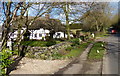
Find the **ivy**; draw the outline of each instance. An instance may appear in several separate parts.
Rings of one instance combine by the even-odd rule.
[[[8,68],[10,64],[13,63],[13,60],[9,58],[12,56],[12,52],[14,51],[12,51],[7,48],[8,49],[3,49],[0,53],[0,66],[1,72],[0,70],[1,74],[0,72],[1,75],[6,75],[7,69],[6,71],[7,66]]]

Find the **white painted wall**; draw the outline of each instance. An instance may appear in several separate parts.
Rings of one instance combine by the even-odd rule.
[[[64,38],[64,32],[56,32],[53,36],[53,38]],[[65,34],[65,38],[67,38],[67,34]]]
[[[47,32],[49,35],[49,30],[45,30],[41,28],[42,29],[36,30],[31,30],[30,33],[31,31],[30,39],[41,39],[47,35]]]
[[[45,30],[42,28],[38,30],[29,30],[30,34],[31,32],[30,39],[34,39],[41,40],[43,37],[45,41],[45,36],[47,36],[48,35],[49,37],[49,33],[50,31],[49,30]],[[64,32],[57,32],[53,35],[53,38],[64,38]],[[11,38],[16,38],[18,33],[16,30],[11,36]],[[65,38],[67,38],[67,34],[65,34]],[[21,33],[23,33],[23,30],[21,30]],[[73,37],[72,33],[70,36]],[[57,34],[59,33],[60,35]]]

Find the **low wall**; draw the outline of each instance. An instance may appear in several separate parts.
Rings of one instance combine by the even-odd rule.
[[[58,52],[62,49],[69,47],[71,44],[70,42],[62,42],[64,43],[60,43],[49,47],[33,47],[29,46],[27,47],[27,51],[26,56],[34,58],[48,59],[52,59],[52,55],[57,53]]]

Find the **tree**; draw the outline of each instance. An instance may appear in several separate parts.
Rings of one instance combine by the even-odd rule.
[[[94,7],[89,11],[88,11],[82,16],[87,15],[88,15],[83,21],[82,23],[84,24],[83,27],[83,29],[89,31],[89,30],[92,31],[98,31],[96,32],[104,31],[109,25],[110,27],[110,17],[108,13],[106,13],[110,11],[111,10],[107,10],[105,9],[109,8],[107,3],[96,3],[95,7]]]
[[[8,1],[10,2],[2,2],[2,5],[0,5],[2,8],[2,12],[3,10],[2,15],[4,16],[3,21],[2,29],[3,27],[2,36],[2,42],[0,55],[3,55],[1,56],[5,58],[1,59],[2,61],[1,70],[2,68],[2,74],[5,74],[6,72],[5,68],[8,67],[10,66],[8,65],[10,65],[12,61],[9,58],[13,55],[10,53],[14,51],[9,51],[11,50],[7,49],[7,43],[9,40],[10,36],[12,32],[11,31],[11,27],[12,27],[14,23],[18,23],[19,24],[15,26],[17,26],[18,33],[17,42],[18,47],[18,51],[20,51],[19,46],[22,40],[22,36],[28,31],[28,26],[33,24],[36,19],[40,17],[44,14],[48,12],[52,7],[48,5],[50,5],[53,3],[49,4],[51,3],[42,3],[38,2],[40,3],[36,2],[38,3],[21,2],[12,2],[12,0]],[[36,14],[34,18],[29,21],[28,20],[29,12],[30,8],[36,9]],[[25,28],[26,28],[23,32],[21,35],[21,30],[23,26],[22,25],[21,20],[22,22],[25,17],[24,25],[25,23]],[[33,5],[37,5],[38,7],[38,9],[34,8],[37,7]],[[40,5],[41,4],[43,5]]]
[[[24,36],[28,35],[25,33],[28,33],[28,27],[32,25],[36,19],[40,17],[49,11],[52,7],[50,6],[52,3],[51,4],[44,2],[46,3],[40,3],[42,2],[37,3],[39,2],[35,3],[28,3],[30,2],[26,3],[24,2],[19,10],[20,11],[19,15],[16,16],[16,18],[14,18],[14,21],[12,26],[14,27],[15,26],[18,31],[17,38],[16,37],[17,42],[16,40],[16,45],[18,46],[18,50],[19,52],[20,50],[20,45],[22,40],[26,40],[24,39],[22,39],[22,37],[26,38]],[[30,10],[31,12],[31,9],[37,12],[34,14],[34,18],[29,18],[29,14],[28,14]],[[21,55],[20,52],[19,53],[19,55]],[[22,30],[22,29],[23,29],[23,33]],[[24,29],[22,28],[24,28],[26,29]]]
[[[3,7],[4,19],[5,19],[3,24],[2,27],[3,28],[2,35],[2,42],[0,56],[1,54],[2,60],[0,57],[0,61],[2,62],[0,66],[1,68],[1,72],[2,74],[6,74],[6,67],[8,67],[11,63],[12,62],[9,58],[11,55],[10,51],[11,53],[11,51],[7,49],[6,44],[7,46],[7,42],[9,39],[10,26],[12,25],[13,19],[14,19],[16,15],[18,10],[22,4],[22,2],[16,3],[15,2],[16,6],[15,7],[11,7],[13,6],[13,4],[10,0],[10,2],[3,2],[1,6]]]
[[[119,14],[115,14],[112,18],[111,20],[111,24],[113,28],[115,28],[118,32],[120,28],[119,23],[120,25],[120,18]]]
[[[67,36],[68,34],[68,39],[70,39],[70,24],[72,24],[80,22],[82,22],[80,21],[84,18],[80,18],[82,15],[83,14],[87,11],[90,10],[94,3],[95,2],[60,2],[62,3],[58,3],[53,7],[58,9],[54,9],[58,11],[56,12],[59,16],[63,16],[63,18],[61,18],[61,22],[62,20],[65,24],[66,26]]]

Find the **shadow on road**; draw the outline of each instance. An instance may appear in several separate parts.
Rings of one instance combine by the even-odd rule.
[[[18,69],[16,68],[19,64],[18,65],[19,61],[24,57],[17,57],[13,60],[15,61],[10,65],[11,66],[7,68],[7,75],[9,75],[11,71]]]

